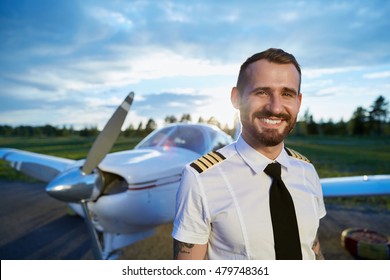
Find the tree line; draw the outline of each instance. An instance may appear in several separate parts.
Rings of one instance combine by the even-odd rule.
[[[342,120],[335,122],[331,119],[327,121],[320,120],[319,122],[314,121],[314,116],[307,110],[297,124],[292,134],[297,135],[350,135],[355,136],[372,135],[376,136],[385,135],[390,135],[390,123],[388,102],[383,96],[379,96],[369,108],[359,107],[354,111],[349,121]],[[86,127],[77,131],[71,126],[56,127],[51,125],[37,126],[33,126],[23,125],[14,127],[7,125],[0,125],[0,136],[7,137],[13,136],[28,137],[60,137],[77,136],[86,137],[97,136],[99,132],[97,126]],[[125,130],[121,132],[124,137],[145,136],[157,128],[157,124],[155,120],[151,118],[145,123],[141,122],[136,126],[130,124]],[[214,117],[207,119],[199,116],[198,123],[204,123],[213,124],[232,136],[235,132],[235,128],[230,128],[227,124],[223,124]],[[180,122],[194,122],[190,114],[184,114],[179,118],[173,115],[166,116],[164,120],[165,124]]]
[[[373,103],[372,105],[367,108],[361,107],[356,108],[349,121],[346,122],[342,119],[336,123],[331,119],[327,121],[321,120],[319,122],[315,122],[312,114],[307,110],[304,114],[302,119],[298,123],[295,129],[294,133],[298,135],[348,135],[357,136],[370,135],[375,136],[386,135],[390,135],[389,103],[383,96],[379,96]]]

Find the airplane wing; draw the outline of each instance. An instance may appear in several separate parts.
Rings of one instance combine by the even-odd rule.
[[[341,177],[337,178],[325,178],[320,180],[323,189],[323,193],[324,197],[362,196],[381,195],[390,195],[390,175],[366,175],[362,176]]]
[[[76,162],[77,161],[53,156],[46,155],[30,152],[14,149],[6,148],[2,148],[0,151],[0,159],[4,160],[10,163],[12,167],[21,172],[29,176],[42,181],[47,182],[51,181],[58,174],[63,171]]]

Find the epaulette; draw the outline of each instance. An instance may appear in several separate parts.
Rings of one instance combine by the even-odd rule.
[[[288,155],[294,158],[302,160],[307,162],[310,163],[310,160],[301,154],[296,151],[295,151],[292,149],[285,147],[285,149]]]
[[[190,166],[194,168],[198,173],[201,173],[220,162],[221,162],[226,159],[222,154],[216,151],[213,151],[199,158],[190,164]]]

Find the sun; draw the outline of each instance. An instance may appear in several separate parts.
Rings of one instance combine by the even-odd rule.
[[[219,122],[223,128],[226,124],[230,128],[234,127],[236,116],[238,111],[234,108],[230,101],[230,94],[225,96],[221,95],[212,96],[212,102],[204,106],[197,108],[196,114],[203,118],[206,121],[213,117]]]

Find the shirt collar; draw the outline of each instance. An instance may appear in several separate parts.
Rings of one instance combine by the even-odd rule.
[[[250,168],[257,174],[262,173],[268,164],[269,164],[275,161],[270,159],[258,152],[248,144],[246,142],[240,135],[235,145],[236,149],[239,154]],[[275,160],[281,164],[284,168],[288,169],[290,165],[289,161],[289,157],[283,146],[282,152],[279,155]]]

